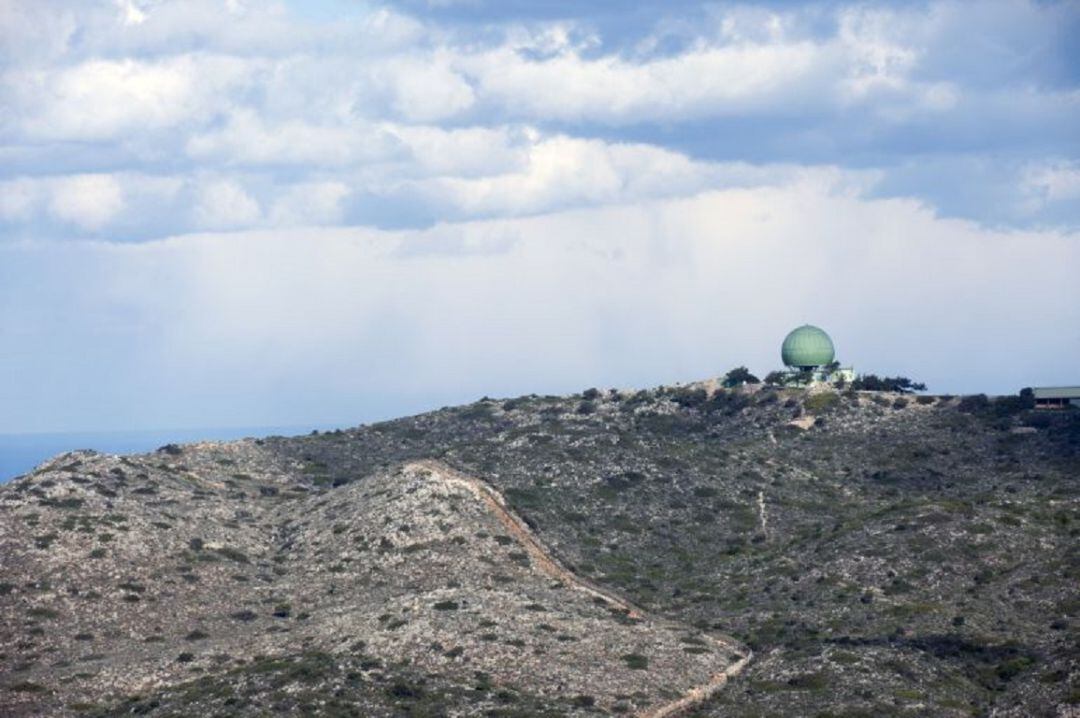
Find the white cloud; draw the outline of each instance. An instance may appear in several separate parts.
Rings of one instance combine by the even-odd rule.
[[[124,195],[121,185],[114,177],[107,175],[82,175],[57,180],[52,187],[52,195],[49,206],[50,212],[60,220],[72,223],[84,230],[92,231],[99,230],[108,224],[125,207]]]
[[[1063,5],[1009,0],[987,4],[967,35],[960,31],[969,12],[959,3],[937,0],[924,7],[849,4],[773,9],[721,5],[666,19],[643,37],[604,36],[601,24],[571,21],[493,24],[479,29],[419,20],[385,9],[353,8],[329,21],[285,3],[134,0],[51,0],[43,5],[0,0],[0,106],[0,158],[11,176],[37,177],[0,202],[0,220],[49,226],[57,215],[48,211],[51,176],[109,174],[119,178],[126,201],[103,226],[123,229],[122,240],[160,236],[163,231],[301,221],[295,187],[344,186],[349,191],[332,202],[312,205],[311,222],[368,221],[390,224],[541,212],[763,182],[746,162],[778,180],[777,167],[841,167],[848,178],[868,172],[850,168],[876,162],[913,196],[985,221],[1033,222],[1068,215],[1056,175],[1030,171],[1014,201],[1001,201],[997,185],[1016,182],[1015,174],[990,171],[959,186],[926,171],[917,187],[902,166],[911,156],[935,167],[978,159],[1039,167],[1068,154],[1080,94],[1051,61],[1036,62],[1062,50]],[[167,175],[179,186],[165,205],[146,210],[129,178]],[[231,183],[223,198],[211,201],[199,187],[206,177]],[[990,73],[962,52],[965,47],[997,69]],[[1050,44],[1024,54],[1041,32]],[[988,79],[1004,75],[1012,80],[1000,88]]]
[[[278,226],[303,226],[336,224],[340,222],[342,213],[342,202],[348,195],[350,191],[346,185],[340,182],[327,181],[304,183],[292,186],[277,199],[271,209],[269,219],[271,224]]]
[[[248,62],[234,58],[186,55],[155,62],[131,59],[113,60],[89,60],[72,67],[53,70],[11,71],[3,78],[16,102],[15,112],[22,132],[30,138],[88,140],[112,138],[124,133],[169,128],[194,119],[206,118],[225,106],[225,93],[248,73]]]
[[[709,176],[708,166],[693,162],[683,155],[643,145],[612,145],[599,141],[556,136],[532,144],[524,155],[522,167],[510,173],[477,178],[446,178],[435,180],[427,185],[468,215],[485,214],[521,214],[584,203],[607,203],[639,197],[683,194],[703,186]]]
[[[525,132],[525,141],[505,151],[507,168],[501,172],[494,169],[477,176],[442,176],[419,180],[412,185],[440,207],[462,217],[515,216],[575,207],[694,194],[708,188],[775,186],[790,187],[808,183],[858,195],[871,188],[878,179],[878,172],[846,171],[834,167],[756,166],[740,163],[714,163],[694,161],[687,156],[650,145],[606,142],[558,135],[548,137]]]
[[[193,211],[193,216],[196,226],[207,229],[225,229],[250,226],[259,222],[261,218],[261,209],[258,201],[245,190],[238,182],[226,179],[216,179],[203,182],[198,188],[196,204]]]
[[[0,219],[9,222],[27,221],[32,218],[42,198],[40,182],[29,178],[17,178],[17,179],[0,182]]]
[[[409,150],[412,169],[420,175],[451,175],[463,177],[481,177],[486,175],[501,174],[519,166],[526,161],[528,146],[537,141],[541,134],[531,127],[471,127],[446,129],[430,125],[392,125],[387,128]]]
[[[396,143],[392,135],[382,128],[363,122],[355,122],[350,125],[319,126],[295,120],[269,125],[251,110],[238,110],[232,113],[226,126],[219,130],[196,135],[187,141],[186,151],[192,157],[202,161],[218,159],[228,164],[265,165],[313,165],[319,167],[334,167],[390,158],[397,150]]]
[[[807,97],[823,83],[832,58],[829,53],[807,41],[768,45],[745,45],[697,48],[683,54],[635,63],[611,55],[589,60],[571,49],[553,57],[535,61],[508,47],[462,58],[457,64],[477,83],[482,101],[492,103],[508,116],[576,121],[586,120],[621,124],[645,121],[664,121],[699,117],[713,114],[728,115]]]
[[[1035,211],[1048,204],[1080,200],[1080,162],[1058,161],[1028,167],[1021,178],[1021,191],[1026,200],[1028,210]]]
[[[146,21],[147,17],[146,13],[136,0],[114,0],[120,14],[120,18],[124,25],[140,25]]]
[[[449,58],[443,55],[425,57],[395,59],[384,64],[376,69],[377,81],[391,92],[393,110],[407,120],[414,122],[429,122],[454,117],[472,106],[475,100],[473,89],[467,81],[450,67]]]

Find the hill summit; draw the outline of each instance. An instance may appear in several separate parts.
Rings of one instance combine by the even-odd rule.
[[[587,391],[575,396],[491,400],[355,429],[308,435],[165,447],[143,456],[66,453],[0,489],[0,705],[5,715],[522,715],[1043,715],[1071,715],[1080,700],[1076,581],[1080,576],[1080,411],[1036,412],[1017,401],[761,387],[723,389],[709,383],[641,391]]]

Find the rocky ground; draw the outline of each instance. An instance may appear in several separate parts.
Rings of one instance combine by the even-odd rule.
[[[1080,541],[1080,412],[1035,413],[1015,399],[909,397],[759,388],[723,390],[706,384],[639,392],[589,391],[577,396],[490,400],[372,426],[308,436],[167,447],[147,456],[64,455],[0,489],[0,699],[4,714],[303,715],[483,715],[660,714],[689,694],[686,714],[727,716],[820,715],[1076,715],[1080,710]]]

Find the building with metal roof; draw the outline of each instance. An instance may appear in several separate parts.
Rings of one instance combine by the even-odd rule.
[[[1033,391],[1036,408],[1053,409],[1063,409],[1072,406],[1080,407],[1080,386],[1066,386],[1064,387],[1034,387]]]

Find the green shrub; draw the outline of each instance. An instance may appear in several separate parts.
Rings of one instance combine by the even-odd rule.
[[[223,547],[216,549],[216,552],[223,557],[238,563],[249,563],[249,558],[242,552],[236,549],[229,547]]]
[[[840,398],[838,394],[834,392],[823,392],[808,396],[804,402],[805,411],[815,414],[821,414],[826,413],[836,407],[840,403]]]
[[[626,664],[628,668],[636,670],[644,670],[648,668],[649,662],[646,657],[635,653],[622,655],[621,658]]]
[[[926,390],[926,385],[901,376],[893,377],[879,377],[873,374],[867,374],[857,378],[852,382],[851,387],[856,390],[904,393],[920,392]]]
[[[956,407],[961,413],[978,413],[986,410],[989,405],[989,398],[984,394],[963,396]]]

